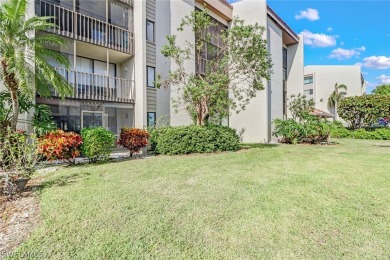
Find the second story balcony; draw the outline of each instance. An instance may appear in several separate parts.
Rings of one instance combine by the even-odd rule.
[[[56,67],[57,72],[65,78],[73,88],[73,94],[67,98],[90,100],[106,101],[126,103],[134,103],[135,97],[135,85],[133,80],[126,79],[103,75],[97,75],[97,74],[68,70]],[[59,97],[58,92],[54,91],[52,93],[52,97]]]
[[[50,20],[57,26],[50,30],[50,32],[58,34],[62,36],[89,43],[108,48],[114,50],[122,52],[127,54],[134,55],[134,36],[133,32],[123,27],[112,24],[107,22],[70,9],[47,1],[40,0],[36,0],[36,14],[39,16],[55,17]],[[122,0],[119,2],[127,2],[132,3],[132,0]]]

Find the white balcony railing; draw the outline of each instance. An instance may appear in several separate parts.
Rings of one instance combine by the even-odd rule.
[[[134,91],[135,87],[134,81],[126,79],[83,72],[73,71],[62,68],[55,68],[59,74],[63,76],[70,84],[73,88],[73,94],[67,98],[91,100],[97,100],[117,102],[128,103],[134,103],[135,95]],[[52,92],[52,96],[59,97],[58,93],[53,90]]]
[[[37,15],[42,16],[54,17],[51,20],[56,26],[49,31],[67,37],[101,46],[133,55],[134,55],[134,36],[133,32],[117,26],[108,23],[68,9],[42,0],[37,0]],[[132,0],[122,0],[126,2],[132,3]]]

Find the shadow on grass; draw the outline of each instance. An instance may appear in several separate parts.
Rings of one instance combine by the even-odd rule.
[[[240,145],[240,150],[250,149],[259,148],[272,148],[277,147],[280,145],[278,144],[270,144],[254,143],[243,143],[241,144]]]
[[[40,192],[45,189],[48,188],[55,186],[66,186],[76,182],[77,180],[87,176],[91,175],[91,173],[86,171],[87,172],[81,172],[65,175],[56,176],[48,180],[46,180],[41,183],[34,184],[28,187],[32,190],[30,191],[35,191]]]
[[[390,148],[390,145],[372,145],[378,147],[383,147]]]
[[[112,158],[100,161],[93,163],[88,162],[88,161],[71,164],[53,164],[55,165],[47,164],[43,164],[41,169],[48,169],[52,168],[55,170],[52,172],[50,171],[46,173],[54,173],[55,175],[48,179],[32,181],[26,187],[25,191],[32,192],[40,192],[46,188],[49,188],[55,186],[66,186],[76,182],[79,180],[84,179],[93,174],[93,167],[95,167],[113,163],[118,163],[126,161],[130,161],[144,159],[146,157],[137,155],[132,157],[126,157]],[[77,169],[77,173],[67,174],[57,174],[57,172],[60,168],[63,169]]]

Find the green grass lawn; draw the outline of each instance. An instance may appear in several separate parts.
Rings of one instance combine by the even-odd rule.
[[[40,251],[45,258],[58,259],[146,259],[187,259],[191,258],[224,259],[282,258],[287,259],[330,259],[345,258],[390,259],[390,141],[337,140],[341,144],[332,146],[286,145],[272,147],[259,145],[234,153],[181,156],[162,156],[93,166],[89,165],[74,167],[46,175],[45,187],[39,192],[43,220],[40,226],[18,250],[23,253]]]

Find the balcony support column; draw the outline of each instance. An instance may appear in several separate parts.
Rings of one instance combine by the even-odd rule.
[[[76,40],[73,40],[73,71],[76,71],[77,69],[77,44]],[[71,72],[69,73],[73,73],[73,87],[74,91],[73,93],[73,97],[78,98],[78,92],[77,77],[77,73],[73,72]]]

